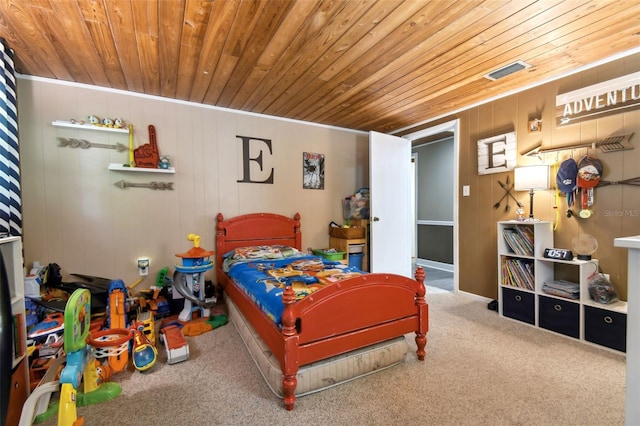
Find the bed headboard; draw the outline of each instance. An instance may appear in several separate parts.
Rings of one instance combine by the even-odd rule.
[[[293,218],[271,213],[253,213],[238,216],[225,220],[221,212],[216,217],[216,267],[221,268],[224,254],[233,249],[238,247],[258,245],[287,245],[301,250],[300,214],[296,213]]]

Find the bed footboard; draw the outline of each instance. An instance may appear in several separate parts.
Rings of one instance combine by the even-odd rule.
[[[293,288],[287,287],[283,294],[284,309],[282,317],[282,332],[285,348],[282,362],[284,403],[286,410],[292,410],[295,403],[296,376],[299,366],[381,342],[391,338],[414,332],[418,359],[425,360],[428,326],[428,305],[425,298],[426,290],[424,285],[425,273],[420,266],[416,271],[414,280],[394,274],[368,274],[345,280],[323,289],[296,303]]]

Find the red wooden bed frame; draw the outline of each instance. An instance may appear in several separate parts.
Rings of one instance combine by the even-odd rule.
[[[239,216],[226,220],[220,212],[217,216],[216,235],[216,264],[217,282],[268,346],[281,365],[284,407],[292,411],[296,399],[294,392],[297,385],[296,373],[301,366],[406,334],[415,332],[418,360],[425,360],[428,325],[428,305],[425,299],[424,273],[421,267],[416,270],[416,280],[390,273],[372,273],[350,278],[320,289],[296,303],[293,288],[287,287],[283,295],[284,308],[281,329],[222,271],[223,255],[233,249],[239,247],[259,245],[287,245],[301,250],[300,216],[297,212],[293,218],[269,213],[253,213]]]

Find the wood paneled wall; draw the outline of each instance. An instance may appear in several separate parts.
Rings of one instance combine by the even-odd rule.
[[[631,142],[636,149],[609,153],[584,148],[545,154],[542,159],[518,156],[517,165],[541,164],[557,164],[572,155],[577,161],[588,152],[601,160],[604,168],[603,180],[616,181],[640,176],[640,110],[632,111],[558,128],[555,124],[555,96],[560,94],[640,71],[640,54],[629,57],[584,71],[547,84],[466,110],[432,123],[424,124],[403,133],[406,134],[458,118],[460,123],[459,185],[471,185],[471,196],[463,197],[459,188],[459,290],[497,299],[497,221],[515,219],[514,208],[507,214],[502,207],[496,210],[492,207],[504,193],[497,181],[505,182],[507,174],[513,182],[513,172],[484,175],[477,175],[477,140],[516,130],[518,151],[523,152],[541,142],[547,147],[561,146],[595,141],[615,133],[634,132]],[[622,299],[626,300],[627,264],[626,250],[613,247],[613,238],[640,234],[640,186],[611,185],[595,189],[594,215],[590,219],[566,218],[567,204],[562,196],[556,207],[555,190],[535,192],[535,217],[556,222],[555,247],[570,248],[572,238],[581,233],[594,234],[600,246],[594,255],[600,262],[601,271],[609,274]],[[528,120],[542,117],[542,132],[528,133]],[[529,198],[527,193],[517,192],[516,197],[529,208]],[[552,180],[555,184],[555,173]]]
[[[66,84],[50,80],[20,78],[18,82],[18,96],[24,208],[24,237],[25,267],[30,268],[33,261],[58,263],[65,273],[77,273],[124,280],[128,285],[138,279],[136,259],[143,256],[151,259],[150,274],[139,288],[153,285],[158,271],[165,266],[172,268],[179,260],[174,256],[193,247],[187,236],[191,232],[201,235],[201,247],[214,250],[215,218],[218,211],[229,217],[245,213],[267,211],[285,215],[302,214],[303,247],[328,247],[328,222],[342,222],[341,199],[365,185],[368,180],[368,133],[272,118],[120,91],[110,91],[88,86]],[[128,135],[53,127],[54,120],[85,119],[90,114],[105,117],[121,117],[134,125],[135,146],[149,142],[147,125],[155,125],[160,155],[169,155],[176,170],[175,175],[108,171],[108,163],[125,163],[129,153],[100,148],[78,149],[58,147],[58,137],[75,137],[101,143],[128,143]],[[264,169],[274,168],[274,184],[242,183],[242,145],[236,135],[268,139],[272,141],[273,154],[263,153]],[[303,151],[325,154],[325,190],[302,189]],[[123,179],[132,182],[173,181],[174,191],[161,191],[139,188],[120,189],[113,184]],[[256,175],[258,163],[252,162]],[[252,158],[260,153],[253,150]]]

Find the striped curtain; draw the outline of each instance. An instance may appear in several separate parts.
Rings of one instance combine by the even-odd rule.
[[[0,38],[0,236],[22,236],[22,218],[21,199],[18,130],[17,106],[16,101],[16,81],[13,57],[13,51],[6,45],[5,40]]]

